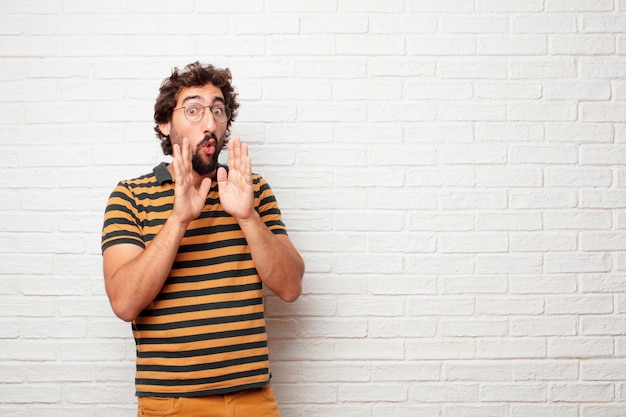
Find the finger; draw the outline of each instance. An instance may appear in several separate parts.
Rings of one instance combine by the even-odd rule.
[[[240,168],[240,141],[239,137],[235,137],[234,140],[228,145],[231,145],[232,151],[233,164],[232,169],[237,170],[241,169]],[[230,152],[229,154],[229,159],[230,157]]]
[[[173,155],[172,164],[174,168],[174,172],[175,176],[174,180],[176,181],[182,177],[182,167],[180,166],[181,152],[180,146],[178,144],[174,144],[173,147]]]
[[[212,183],[210,178],[204,178],[201,183],[200,186],[199,191],[200,195],[204,196],[208,195]]]
[[[244,174],[246,182],[251,182],[251,160],[249,156],[249,152],[248,145],[244,143],[241,147],[241,152],[242,156],[241,161],[241,169]]]
[[[191,158],[191,146],[188,139],[185,136],[182,141],[182,161],[184,165],[183,165],[186,171],[189,171]]]
[[[217,173],[217,181],[220,186],[227,181],[227,172],[225,168],[223,167],[219,167]]]

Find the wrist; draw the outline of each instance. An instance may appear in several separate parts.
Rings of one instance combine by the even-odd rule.
[[[165,223],[168,224],[177,231],[184,233],[187,229],[190,223],[191,222],[184,219],[178,218],[180,217],[175,214],[177,213],[172,213],[168,218]]]
[[[245,217],[237,217],[235,218],[242,229],[259,223],[261,219],[259,214],[256,210],[252,210],[252,212],[249,216]]]

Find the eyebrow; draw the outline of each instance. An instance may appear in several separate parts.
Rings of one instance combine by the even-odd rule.
[[[182,105],[183,105],[189,101],[194,100],[201,100],[204,98],[199,95],[191,95],[193,96],[188,96],[184,98],[181,104]],[[217,102],[224,104],[225,104],[225,101],[222,97],[216,96],[212,99],[211,105],[215,104]]]

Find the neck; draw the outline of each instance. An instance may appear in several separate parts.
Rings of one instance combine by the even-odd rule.
[[[216,181],[217,169],[204,176],[200,175],[194,170],[191,171],[193,180],[193,183],[196,188],[199,187],[203,179],[206,178],[210,178],[213,184]],[[176,177],[173,165],[171,163],[166,166],[174,182],[176,182]]]

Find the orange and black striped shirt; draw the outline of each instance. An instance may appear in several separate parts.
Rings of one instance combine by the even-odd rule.
[[[170,273],[160,293],[151,304],[144,309],[132,324],[137,351],[136,388],[138,396],[184,397],[219,394],[268,385],[270,377],[268,351],[261,283],[244,236],[235,219],[224,211],[220,203],[217,184],[214,183],[207,197],[205,206],[199,217],[190,224],[181,243]],[[110,196],[105,213],[102,235],[102,251],[115,244],[130,243],[146,248],[159,231],[172,211],[174,198],[174,184],[164,162],[151,173],[132,180],[119,182]],[[275,234],[287,234],[274,194],[268,184],[260,175],[253,174],[255,207],[266,225]]]

